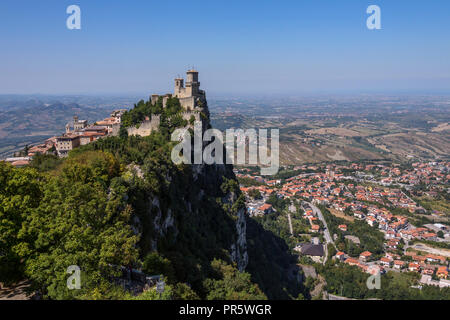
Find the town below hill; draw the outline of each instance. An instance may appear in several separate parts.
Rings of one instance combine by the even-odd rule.
[[[259,175],[258,167],[243,167],[234,169],[242,190],[246,195],[248,215],[284,239],[288,243],[292,253],[298,255],[298,263],[305,272],[311,291],[316,294],[316,298],[346,292],[348,298],[386,298],[378,291],[370,291],[364,284],[353,285],[346,278],[343,289],[335,285],[343,275],[333,280],[339,270],[347,270],[351,277],[366,281],[370,275],[380,275],[383,282],[395,278],[406,287],[406,297],[428,296],[427,290],[449,290],[439,294],[449,297],[450,281],[448,277],[450,257],[450,211],[448,189],[450,182],[450,162],[416,162],[409,164],[365,162],[347,162],[283,167],[277,176],[267,178]],[[397,290],[390,285],[391,290]]]

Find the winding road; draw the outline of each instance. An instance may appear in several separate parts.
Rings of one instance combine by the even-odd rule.
[[[321,211],[321,210],[311,203],[308,203],[311,208],[316,216],[321,220],[324,226],[324,235],[326,242],[324,250],[325,254],[323,264],[325,264],[328,258],[328,244],[332,242],[334,246],[334,242],[330,234],[328,226],[326,221]]]

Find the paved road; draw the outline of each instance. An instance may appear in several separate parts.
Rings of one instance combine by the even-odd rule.
[[[328,300],[357,300],[355,299],[349,298],[335,295],[329,294],[327,294]]]
[[[289,207],[288,218],[289,227],[291,235],[292,237],[293,235],[293,230],[291,216],[290,212],[295,212],[296,209],[294,205],[291,204]]]
[[[323,224],[325,229],[324,232],[324,236],[326,241],[324,249],[325,256],[323,262],[323,264],[325,264],[328,258],[328,246],[329,242],[334,244],[334,242],[330,234],[328,226],[324,217],[322,213],[319,208],[318,208],[311,203],[308,203],[311,208],[316,216],[321,220]]]
[[[426,245],[424,244],[419,243],[409,246],[410,247],[414,249],[427,252],[432,254],[446,256],[444,257],[450,258],[450,250],[447,249],[433,248]]]
[[[333,243],[334,245],[334,242],[331,236],[325,219],[323,216],[322,212],[317,207],[310,203],[309,204],[313,211],[318,217],[322,222],[325,228],[324,233],[325,239],[327,243]]]

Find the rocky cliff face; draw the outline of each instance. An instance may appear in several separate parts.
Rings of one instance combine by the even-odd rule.
[[[244,271],[248,264],[247,240],[246,235],[246,226],[245,209],[240,209],[238,212],[238,219],[236,222],[237,239],[236,243],[233,243],[231,247],[231,256],[233,261],[237,263],[238,268],[240,271]]]
[[[158,250],[167,245],[167,239],[172,239],[172,245],[176,246],[180,231],[186,226],[179,226],[184,221],[194,221],[199,224],[205,220],[212,223],[201,226],[204,230],[197,230],[205,234],[218,228],[225,230],[231,227],[232,231],[226,234],[222,233],[220,238],[215,236],[216,240],[220,241],[220,245],[226,244],[220,250],[227,252],[230,260],[235,262],[240,271],[244,271],[248,263],[246,228],[245,206],[238,204],[240,194],[238,188],[231,189],[221,188],[226,183],[237,186],[237,182],[230,166],[220,165],[193,165],[188,178],[189,183],[182,186],[177,186],[179,198],[168,202],[165,196],[154,194],[148,196],[148,204],[147,216],[153,230],[147,240],[150,250]],[[223,226],[215,224],[215,214],[225,221]],[[144,227],[141,222],[142,219],[137,216],[138,225],[136,229],[142,231]],[[216,207],[209,202],[213,198],[222,205]],[[198,217],[201,211],[204,217]],[[190,233],[195,230],[186,230]]]
[[[203,237],[212,238],[216,241],[217,249],[230,260],[235,263],[240,271],[244,271],[248,263],[246,228],[245,204],[242,198],[237,180],[230,165],[216,164],[212,165],[200,164],[186,165],[184,173],[174,172],[166,176],[166,180],[170,181],[169,194],[162,195],[165,200],[161,199],[161,195],[154,194],[149,196],[148,215],[147,219],[150,220],[154,231],[147,240],[150,244],[150,250],[157,250],[171,245],[176,246],[179,240],[179,235],[183,232],[183,238],[193,230],[180,231],[186,226],[180,224],[189,221],[199,224],[203,221],[207,221],[202,230],[198,230]],[[209,112],[206,100],[202,102],[201,112],[205,115],[201,122],[204,131],[210,127]],[[222,228],[221,232],[211,237],[207,234],[217,228]],[[222,223],[217,224],[217,220],[222,220]],[[172,199],[167,202],[167,196]],[[179,184],[180,179],[184,182]]]
[[[157,251],[166,255],[176,254],[185,249],[188,253],[182,259],[204,263],[204,269],[212,258],[218,258],[235,263],[239,271],[244,271],[248,263],[245,206],[239,187],[231,166],[225,165],[200,165],[185,166],[183,171],[174,170],[164,177],[168,181],[167,189],[161,192],[143,193],[139,196],[145,198],[144,210],[136,208],[133,229],[142,236],[141,245],[145,252]],[[149,172],[138,166],[133,166],[128,168],[133,176],[132,180],[136,178],[144,182]],[[191,281],[188,276],[187,282]]]
[[[245,218],[246,209],[244,203],[236,209],[233,208],[238,202],[240,191],[238,187],[233,189],[227,189],[220,200],[224,203],[231,209],[228,213],[235,221],[235,234],[230,235],[231,239],[233,239],[230,248],[230,256],[232,261],[236,263],[240,271],[244,271],[248,263],[247,243],[246,232],[246,216]],[[194,181],[205,187],[202,193],[203,196],[208,194],[206,189],[213,188],[221,188],[224,178],[236,182],[235,186],[239,186],[237,180],[232,170],[232,166],[222,165],[216,165],[209,166],[205,165],[194,165]]]

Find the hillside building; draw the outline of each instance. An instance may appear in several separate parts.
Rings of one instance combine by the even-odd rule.
[[[67,135],[60,136],[56,138],[56,147],[57,153],[59,157],[66,157],[70,151],[79,146],[80,146],[80,137],[79,135],[71,134],[65,134]]]

